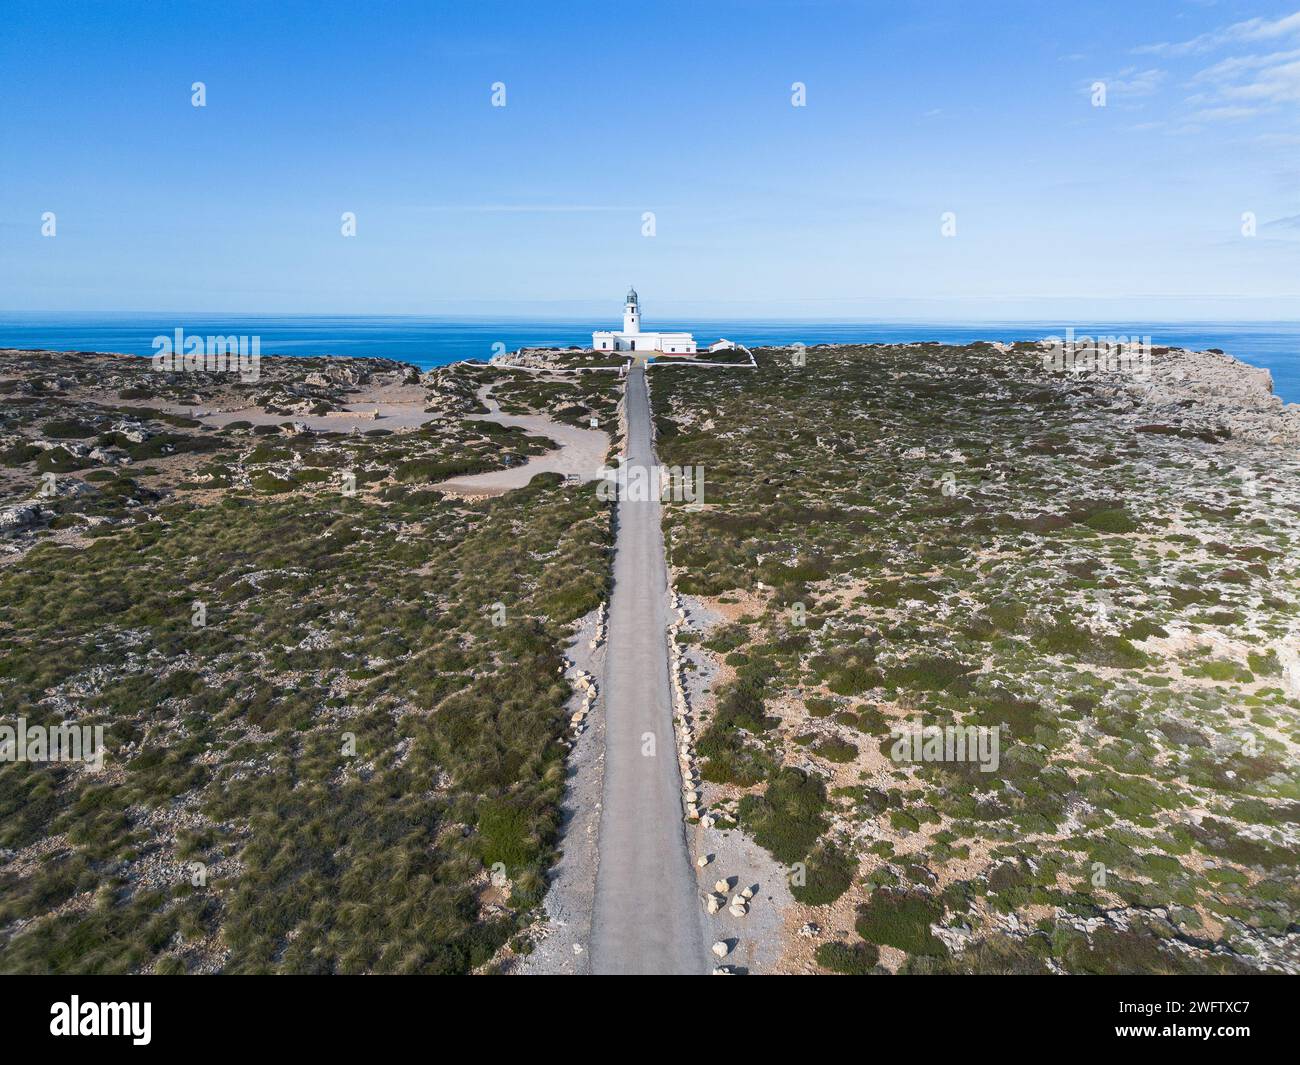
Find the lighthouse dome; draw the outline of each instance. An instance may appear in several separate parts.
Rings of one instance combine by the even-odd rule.
[[[636,304],[638,301],[638,297],[634,288],[630,287],[625,301],[630,304]]]

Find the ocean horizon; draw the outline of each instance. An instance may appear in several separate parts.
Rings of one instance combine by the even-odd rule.
[[[411,363],[425,370],[461,360],[487,361],[494,353],[526,347],[589,345],[592,330],[611,327],[608,319],[422,316],[414,315],[264,315],[158,312],[32,314],[0,313],[0,348],[113,352],[146,356],[154,353],[153,338],[183,328],[187,333],[258,336],[262,355],[383,357]],[[922,321],[773,319],[675,319],[652,325],[692,332],[702,346],[724,337],[750,347],[783,344],[937,342],[963,344],[981,340],[1033,340],[1074,330],[1075,335],[1149,337],[1153,345],[1197,349],[1218,348],[1242,361],[1271,371],[1275,393],[1288,403],[1300,403],[1300,322],[1214,322],[1102,321],[1071,323],[1039,321],[926,322]]]

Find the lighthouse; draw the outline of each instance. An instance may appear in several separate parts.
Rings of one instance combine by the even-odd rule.
[[[623,334],[628,335],[640,333],[640,317],[638,297],[634,288],[630,287],[625,302]]]
[[[597,331],[592,334],[592,348],[597,351],[618,351],[675,354],[695,354],[697,350],[696,342],[691,334],[683,332],[642,332],[639,298],[635,289],[630,287],[624,302],[623,330],[619,332]]]

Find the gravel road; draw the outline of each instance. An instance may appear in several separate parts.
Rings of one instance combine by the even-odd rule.
[[[599,862],[593,911],[590,971],[596,974],[708,974],[712,969],[702,941],[701,908],[687,846],[671,712],[666,635],[667,579],[658,500],[620,499],[604,680],[606,750],[603,803],[598,836]],[[639,365],[627,375],[628,465],[649,468],[654,464],[644,369]],[[653,753],[645,753],[652,737]]]

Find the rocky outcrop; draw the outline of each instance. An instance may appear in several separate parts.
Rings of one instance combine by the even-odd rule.
[[[39,526],[46,520],[47,514],[38,503],[26,502],[0,509],[0,536],[14,535]]]
[[[1286,404],[1273,391],[1272,374],[1266,369],[1252,366],[1222,352],[1155,348],[1148,357],[1132,359],[1129,364],[1111,368],[1099,365],[1078,375],[1078,380],[1101,386],[1103,395],[1135,404],[1133,414],[1148,432],[1170,431],[1197,435],[1209,432],[1223,439],[1234,438],[1261,444],[1300,444],[1300,404]]]
[[[517,351],[493,356],[489,359],[489,364],[496,367],[550,370],[569,368],[569,364],[563,360],[583,349],[524,348]]]
[[[1129,391],[1145,410],[1156,410],[1173,424],[1207,422],[1228,430],[1232,436],[1258,443],[1283,444],[1300,442],[1300,404],[1286,404],[1273,392],[1272,377],[1268,370],[1251,366],[1223,353],[1171,350],[1153,357],[1149,381],[1138,380],[1129,386]]]
[[[1266,972],[1282,972],[1292,975],[1300,973],[1300,933],[1289,928],[1270,933],[1250,927],[1238,921],[1232,921],[1234,950],[1230,950],[1222,943],[1202,938],[1174,921],[1170,909],[1164,906],[1144,907],[1133,906],[1101,910],[1092,915],[1084,916],[1057,908],[1057,920],[1091,937],[1103,928],[1113,933],[1126,933],[1140,929],[1144,934],[1155,934],[1166,947],[1202,961],[1212,957],[1226,957],[1246,967]],[[1018,935],[1024,932],[1012,915],[1007,922],[1007,934]]]
[[[492,356],[489,360],[489,365],[500,368],[551,371],[615,370],[624,366],[625,355],[575,347],[565,348],[524,348],[517,351]]]

